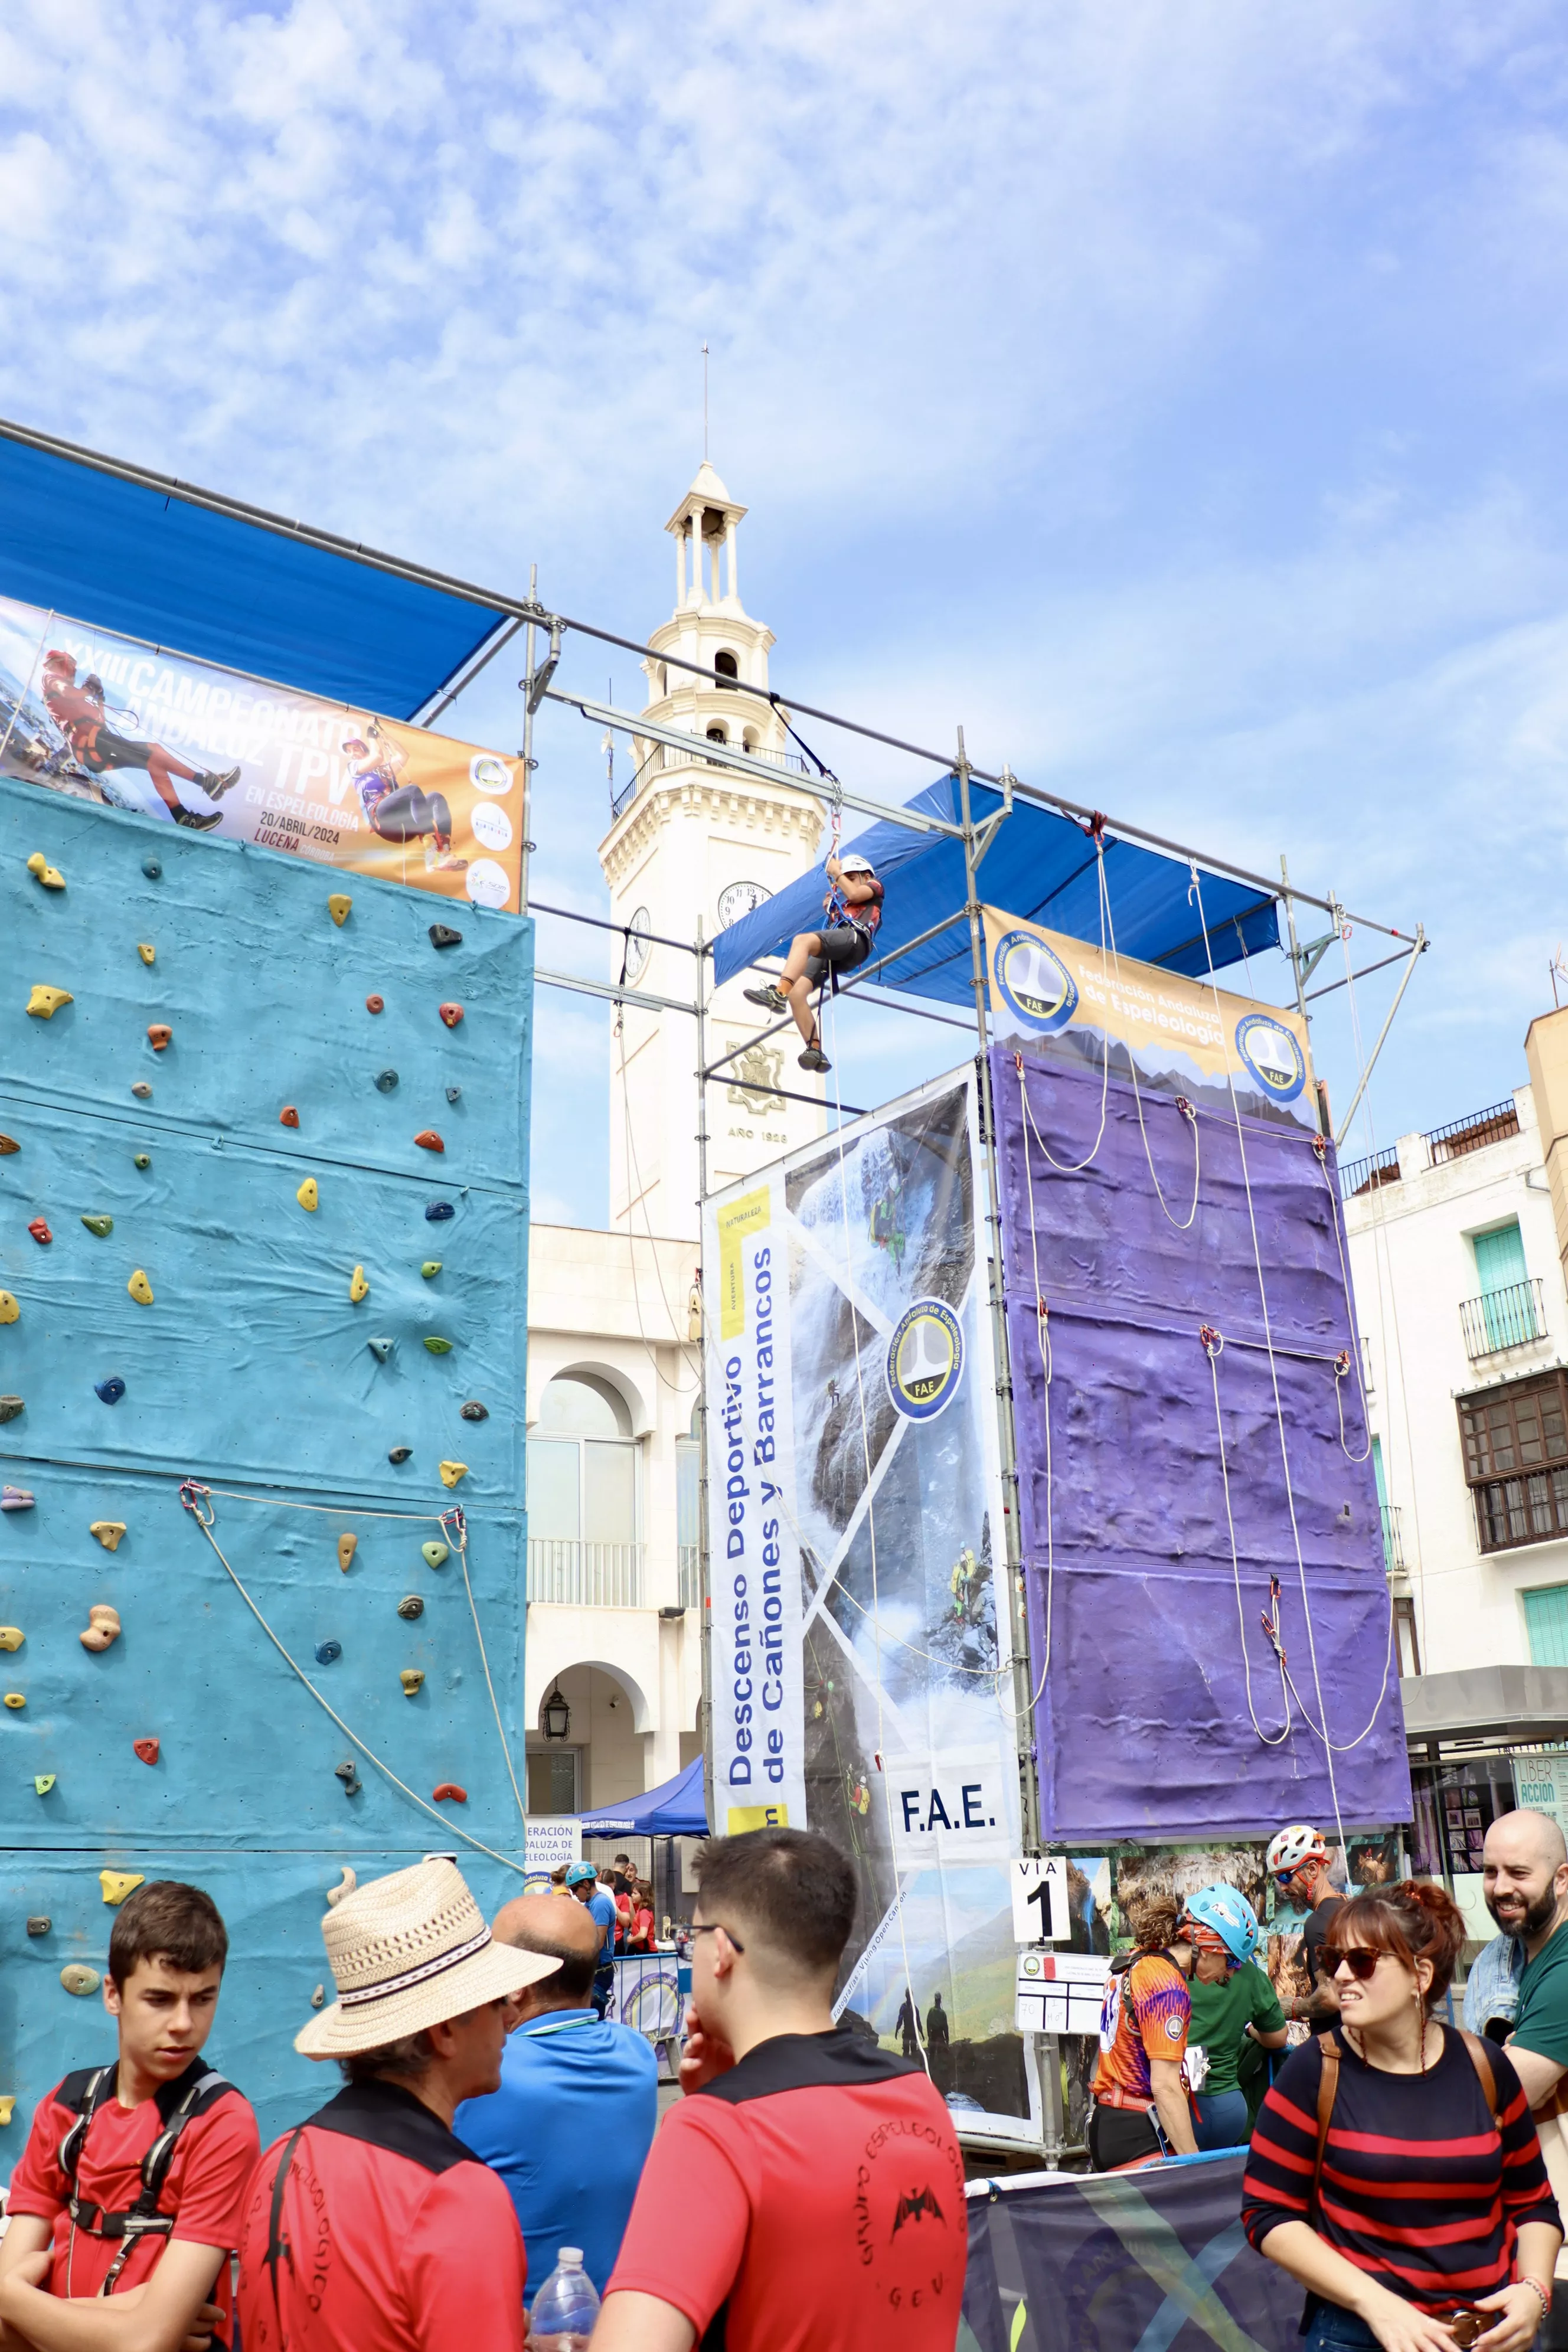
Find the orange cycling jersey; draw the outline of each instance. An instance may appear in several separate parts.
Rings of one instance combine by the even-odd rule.
[[[1099,2058],[1092,2088],[1097,2098],[1111,2088],[1134,2100],[1152,2100],[1151,2060],[1181,2061],[1185,2053],[1192,2005],[1186,1981],[1173,1961],[1162,1953],[1141,1954],[1124,1972],[1111,1976],[1102,2008]]]

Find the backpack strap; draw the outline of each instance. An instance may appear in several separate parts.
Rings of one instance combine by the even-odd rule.
[[[77,2071],[64,2078],[56,2095],[56,2103],[74,2114],[76,2119],[68,2129],[58,2152],[58,2163],[74,2189],[83,2146],[92,2116],[112,2091],[117,2063]]]
[[[1499,2124],[1499,2103],[1495,2073],[1486,2041],[1462,2028],[1458,2030],[1476,2072],[1494,2126]]]
[[[274,2179],[270,2200],[268,2246],[263,2261],[269,2273],[279,2348],[285,2342],[281,2315],[278,2264],[285,2258],[293,2271],[292,2251],[282,2229],[284,2196],[289,2168],[306,2124],[297,2126],[282,2149]]]
[[[1321,2072],[1317,2105],[1317,2140],[1311,2183],[1310,2210],[1321,2212],[1321,2180],[1327,2141],[1339,2086],[1341,2052],[1333,2033],[1331,2030],[1315,2037],[1321,2058]]]
[[[72,2225],[93,2236],[120,2241],[120,2248],[98,2293],[110,2294],[141,2238],[170,2235],[176,2217],[157,2210],[178,2138],[185,2125],[235,2087],[198,2059],[154,2095],[162,2127],[142,2161],[142,2188],[130,2209],[113,2212],[80,2196],[76,2185],[87,2137],[94,2114],[113,2095],[117,2067],[111,2064],[84,2077],[69,2076],[60,2088],[60,2103],[77,2106],[78,2117],[62,2144],[58,2160],[72,2187],[68,2209]]]

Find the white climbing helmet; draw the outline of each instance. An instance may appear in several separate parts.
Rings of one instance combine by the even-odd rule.
[[[848,851],[839,860],[840,874],[874,874],[874,868],[870,861],[861,853]]]
[[[1294,1871],[1311,1860],[1329,1861],[1329,1846],[1321,1832],[1310,1824],[1294,1824],[1282,1829],[1268,1844],[1266,1861],[1268,1873],[1277,1876]]]

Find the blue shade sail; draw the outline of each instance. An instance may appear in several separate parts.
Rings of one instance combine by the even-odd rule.
[[[672,1779],[602,1812],[584,1814],[580,1819],[584,1836],[648,1835],[709,1835],[701,1757],[698,1757]]]

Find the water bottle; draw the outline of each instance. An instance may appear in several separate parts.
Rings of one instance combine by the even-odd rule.
[[[600,2307],[599,2294],[583,2268],[583,2250],[563,2245],[558,2249],[558,2262],[535,2295],[530,2320],[530,2352],[586,2352]]]

